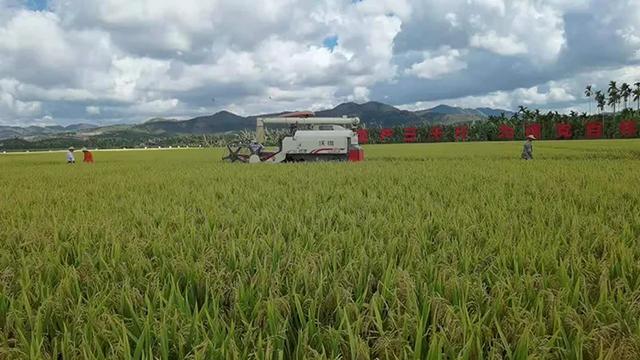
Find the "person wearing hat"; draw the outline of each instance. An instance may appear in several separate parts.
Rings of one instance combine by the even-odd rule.
[[[70,164],[74,164],[75,162],[75,158],[73,153],[74,151],[74,147],[69,147],[67,153],[67,163]]]
[[[94,163],[93,156],[91,152],[85,147],[82,148],[83,156],[83,162],[86,163]]]
[[[522,153],[521,158],[525,160],[532,160],[533,158],[532,143],[532,141],[536,139],[534,135],[529,135],[526,137],[526,141],[524,145]]]

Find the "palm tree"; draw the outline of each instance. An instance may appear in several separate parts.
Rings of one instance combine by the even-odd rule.
[[[624,109],[626,110],[628,106],[628,100],[632,93],[632,89],[631,88],[627,83],[623,83],[621,86],[620,91],[620,95],[624,100]]]
[[[604,110],[606,103],[606,98],[602,91],[599,90],[595,92],[595,100],[597,104],[598,109],[600,109],[600,112],[602,116],[602,124],[604,129]]]
[[[612,107],[613,111],[613,118],[615,121],[616,113],[616,105],[619,103],[620,99],[619,89],[618,89],[615,81],[611,81],[609,85],[608,92],[609,97],[608,101],[608,105]]]
[[[527,119],[530,115],[530,112],[527,107],[521,105],[519,106],[519,110],[518,112],[522,114],[523,124],[523,136],[526,136],[526,125]]]
[[[594,94],[592,87],[592,85],[588,85],[585,89],[585,96],[589,98],[589,114],[591,113],[591,109],[592,97]]]
[[[636,101],[637,103],[637,110],[640,111],[640,82],[637,82],[633,85],[635,85],[635,89],[633,90],[633,94],[634,96],[633,101]]]

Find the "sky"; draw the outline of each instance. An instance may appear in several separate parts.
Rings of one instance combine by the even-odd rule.
[[[292,110],[320,110],[345,102],[381,101],[408,110],[424,109],[440,104],[468,107],[491,107],[512,110],[521,105],[544,110],[589,111],[589,103],[583,92],[587,83],[603,90],[611,79],[632,84],[640,80],[640,0],[203,0],[0,0],[0,125],[46,125],[80,123],[103,124],[137,122],[156,117],[183,119],[225,109],[243,115]]]

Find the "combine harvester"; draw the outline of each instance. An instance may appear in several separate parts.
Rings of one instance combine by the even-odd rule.
[[[256,137],[257,143],[262,144],[265,140],[265,125],[270,124],[289,125],[290,134],[281,139],[277,151],[256,151],[249,143],[235,143],[227,145],[229,153],[223,160],[230,162],[259,163],[301,162],[314,161],[364,161],[364,152],[358,143],[358,137],[355,129],[360,121],[358,117],[329,117],[315,118],[313,112],[297,112],[275,117],[259,117],[256,121]]]

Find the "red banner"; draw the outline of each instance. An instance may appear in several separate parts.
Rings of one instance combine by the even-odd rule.
[[[560,124],[556,124],[556,138],[561,139],[571,139],[572,135],[571,125],[570,124],[558,123]]]
[[[432,138],[436,141],[440,141],[443,135],[443,128],[439,126],[437,126],[431,128],[430,133],[431,138]]]
[[[418,129],[414,127],[410,127],[412,128],[404,128],[404,142],[406,143],[410,143],[417,142],[417,133]]]
[[[603,132],[602,124],[599,122],[588,122],[585,126],[585,137],[589,139],[591,139],[602,138]]]
[[[538,123],[534,123],[527,125],[525,128],[525,137],[531,135],[532,135],[537,139],[541,139],[542,137],[542,129],[540,124]]]
[[[389,128],[382,128],[380,132],[380,141],[384,141],[387,139],[392,137],[393,135],[393,129]]]
[[[584,135],[579,138],[592,139],[604,138],[604,129],[601,121],[590,121],[579,127],[584,129]],[[618,137],[625,138],[630,138],[638,136],[638,122],[634,120],[624,120],[619,123],[619,133]],[[516,127],[503,122],[498,127],[498,133],[497,138],[501,140],[514,140],[516,136]],[[572,139],[574,136],[571,124],[567,123],[555,123],[555,134],[557,139]],[[413,143],[418,142],[418,136],[420,129],[416,127],[408,127],[402,129],[402,141],[406,143]],[[455,141],[468,141],[470,128],[467,124],[454,127],[454,137]],[[442,141],[445,135],[445,126],[438,125],[430,128],[428,134],[428,138],[434,141]],[[400,129],[398,129],[398,136],[394,139],[394,129],[390,128],[382,128],[379,132],[379,138],[380,142],[392,142],[399,139]],[[538,139],[542,139],[542,126],[538,123],[532,123],[525,126],[525,136],[533,135]],[[358,141],[361,145],[369,143],[369,132],[366,128],[357,130]]]
[[[636,126],[636,122],[631,120],[624,120],[626,121],[621,121],[619,124],[619,130],[622,137],[635,137],[636,135],[637,130]]]
[[[358,131],[357,129],[358,143],[360,144],[364,144],[368,143],[369,139],[368,129],[360,129]]]
[[[513,140],[515,136],[515,129],[512,127],[506,124],[501,124],[499,128],[499,133],[498,137],[499,139],[508,140]]]
[[[468,132],[468,126],[464,125],[466,126],[459,126],[455,128],[455,140],[458,141],[465,141],[467,140]]]

